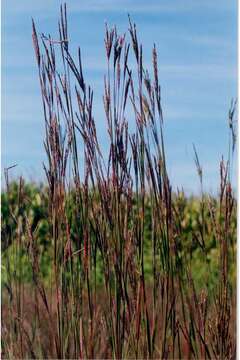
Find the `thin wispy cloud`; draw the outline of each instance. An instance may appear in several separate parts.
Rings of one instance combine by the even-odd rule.
[[[218,0],[216,7],[216,2],[206,0],[202,0],[201,2],[194,0],[181,0],[183,1],[175,0],[163,0],[159,1],[151,0],[146,1],[142,0],[135,1],[129,0],[115,1],[117,0],[81,0],[83,1],[73,0],[68,3],[69,13],[74,12],[75,13],[79,11],[84,12],[84,11],[91,12],[91,11],[98,12],[125,12],[130,11],[136,13],[157,13],[175,13],[202,10],[206,11],[213,10],[216,12],[223,11],[232,11],[234,6],[232,2],[228,1]],[[49,2],[45,1],[37,2],[39,1],[26,0],[22,2],[14,0],[5,0],[3,3],[3,8],[6,12],[17,15],[20,13],[30,13],[32,12],[40,14],[44,12],[47,17],[57,6],[58,8],[63,1],[56,0]]]

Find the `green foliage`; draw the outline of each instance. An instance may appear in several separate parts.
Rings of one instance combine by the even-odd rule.
[[[20,235],[21,243],[25,244],[25,250],[21,250],[21,262],[23,270],[21,277],[22,282],[28,282],[32,281],[29,261],[26,253],[28,242],[26,238],[26,217],[31,225],[31,230],[35,235],[40,253],[40,267],[42,276],[46,283],[49,281],[49,277],[51,273],[50,265],[53,254],[51,235],[51,229],[48,217],[47,188],[42,185],[31,183],[24,184],[20,191],[20,185],[16,182],[12,182],[9,187],[8,191],[2,191],[1,197],[2,205],[2,278],[2,282],[5,283],[7,279],[7,267],[6,263],[8,260],[12,273],[15,268],[16,260],[14,256],[15,246]],[[219,271],[217,240],[211,229],[211,219],[207,205],[204,210],[205,228],[205,249],[203,252],[199,246],[201,230],[202,217],[201,212],[201,199],[196,197],[187,198],[182,194],[177,194],[174,199],[174,205],[179,214],[179,220],[181,224],[181,233],[177,241],[181,256],[182,262],[186,258],[191,259],[192,273],[193,278],[200,289],[205,286],[211,289],[217,284]],[[151,256],[152,252],[151,233],[151,204],[148,200],[146,204],[145,223],[144,259],[146,280],[151,282],[152,267]],[[71,238],[76,242],[79,235],[79,229],[82,229],[80,219],[75,216],[76,205],[74,201],[74,194],[72,191],[66,200],[67,206],[67,214],[69,222],[71,225]],[[231,285],[234,286],[236,277],[235,254],[235,245],[236,239],[229,238],[229,242],[233,247],[231,254],[230,261]],[[97,266],[96,275],[98,284],[103,284],[103,265],[101,261],[101,257],[97,253]],[[234,231],[236,229],[236,208],[235,210],[231,225]],[[95,202],[99,201],[98,196],[95,196]],[[19,203],[19,197],[23,197],[21,203]],[[215,205],[218,206],[214,198]]]
[[[30,230],[37,240],[38,249],[40,253],[40,266],[41,272],[44,278],[49,275],[49,270],[50,258],[52,253],[51,246],[51,240],[50,227],[48,218],[47,195],[47,190],[43,185],[39,185],[32,183],[25,184],[12,182],[5,191],[2,191],[1,198],[2,213],[1,214],[2,268],[2,282],[5,282],[9,272],[14,269],[19,262],[18,258],[20,257],[20,262],[22,270],[21,276],[21,280],[27,282],[32,280],[29,261],[27,253],[27,249],[29,245],[28,232],[28,225]],[[10,263],[6,265],[7,260]],[[19,246],[20,252],[17,251]]]

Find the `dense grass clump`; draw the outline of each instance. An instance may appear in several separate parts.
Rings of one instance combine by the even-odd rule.
[[[161,92],[158,75],[157,52],[155,45],[152,52],[153,71],[145,69],[143,62],[143,50],[137,36],[136,27],[129,20],[129,40],[106,26],[105,43],[107,61],[103,100],[109,144],[107,160],[103,155],[102,146],[99,142],[93,111],[93,91],[84,79],[80,48],[76,62],[69,51],[66,7],[61,7],[58,40],[42,35],[40,42],[33,22],[33,41],[37,62],[43,106],[45,130],[44,144],[48,162],[44,165],[47,181],[46,185],[26,184],[22,178],[17,182],[9,182],[6,169],[6,189],[2,194],[2,354],[4,358],[49,358],[66,359],[93,358],[218,359],[233,359],[236,351],[235,326],[235,309],[236,203],[230,181],[230,165],[235,144],[234,104],[229,113],[229,153],[227,161],[221,161],[219,188],[215,197],[203,192],[203,178],[202,169],[195,149],[196,164],[202,191],[199,197],[187,197],[183,191],[173,192],[168,174],[164,143],[164,124],[161,106]],[[134,58],[135,65],[131,70],[128,57]],[[129,121],[134,122],[133,130],[130,131]]]

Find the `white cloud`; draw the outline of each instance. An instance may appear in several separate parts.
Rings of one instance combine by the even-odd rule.
[[[198,63],[200,64],[179,64],[165,65],[161,65],[159,71],[163,73],[164,72],[175,77],[179,77],[199,79],[204,76],[209,78],[208,79],[236,79],[237,74],[237,70],[235,66],[231,65],[211,64],[204,64]]]

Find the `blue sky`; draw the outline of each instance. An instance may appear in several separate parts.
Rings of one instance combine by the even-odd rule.
[[[143,44],[145,65],[151,65],[151,46],[156,42],[159,58],[159,75],[162,88],[162,104],[165,123],[166,147],[167,151],[170,177],[174,186],[184,187],[188,192],[198,192],[199,184],[194,163],[193,142],[196,147],[203,167],[205,189],[212,191],[216,188],[219,171],[219,162],[222,155],[227,156],[227,115],[231,100],[237,96],[237,0],[227,0],[200,1],[192,0],[124,0],[120,1],[112,0],[67,0],[69,20],[69,32],[73,52],[80,44],[82,51],[84,72],[87,80],[95,90],[95,115],[103,143],[105,134],[101,132],[103,120],[102,92],[103,88],[103,75],[106,71],[103,42],[105,22],[117,26],[120,32],[126,32],[128,25],[128,12],[137,26],[140,40]],[[44,179],[42,162],[45,158],[43,147],[43,117],[40,94],[31,36],[31,16],[35,19],[37,31],[56,34],[60,1],[2,0],[2,168],[15,164],[19,164],[12,172],[13,176],[23,174],[31,179]]]

